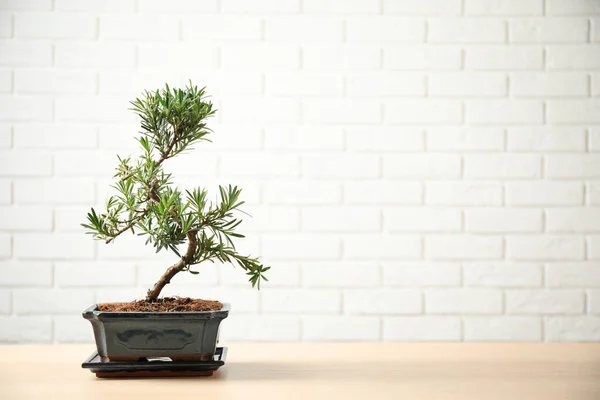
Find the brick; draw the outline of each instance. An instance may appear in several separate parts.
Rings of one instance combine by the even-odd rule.
[[[19,38],[38,39],[92,39],[96,37],[97,25],[97,19],[91,15],[71,14],[57,13],[51,12],[49,13],[36,13],[16,14],[14,22],[15,26],[15,37]]]
[[[461,231],[462,225],[461,210],[444,208],[433,208],[429,207],[425,208],[411,207],[409,208],[384,208],[383,213],[384,227],[385,231],[394,232],[446,232]]]
[[[294,43],[317,42],[321,43],[332,42],[342,42],[344,34],[343,21],[340,19],[335,19],[330,17],[314,16],[278,16],[273,18],[267,18],[264,24],[265,40],[273,42],[290,42]]]
[[[59,262],[55,264],[55,282],[58,287],[97,286],[134,286],[136,282],[136,272],[134,263],[86,263],[82,265],[81,263]]]
[[[335,178],[339,179],[356,178],[375,178],[379,176],[380,168],[378,156],[372,155],[343,155],[314,156],[306,156],[302,158],[302,175],[306,177],[317,179],[330,179]]]
[[[344,88],[343,76],[337,74],[317,72],[276,72],[272,73],[266,73],[265,80],[266,93],[272,95],[294,96],[298,95],[309,96],[342,95]]]
[[[51,343],[52,339],[52,322],[51,317],[47,316],[31,317],[20,317],[0,317],[0,341],[3,343]]]
[[[115,156],[107,152],[89,151],[65,151],[55,154],[54,160],[54,169],[56,174],[62,177],[75,176],[91,176],[107,178],[113,174],[112,172],[118,163],[118,161]]]
[[[463,265],[463,275],[465,286],[513,287],[540,287],[542,284],[542,266],[537,264],[519,263],[511,263],[500,262],[496,263],[476,263]]]
[[[217,133],[210,138],[213,142],[210,146],[220,150],[259,150],[262,146],[262,130],[257,127],[249,127],[243,124],[223,124],[215,126],[212,129]],[[266,129],[265,136],[269,136],[269,129]],[[267,140],[265,137],[265,143]],[[266,142],[265,147],[267,146]]]
[[[16,97],[9,95],[0,95],[0,120],[15,121],[50,121],[53,117],[53,104],[52,99],[36,97]]]
[[[302,51],[303,57],[303,68],[309,70],[326,70],[330,71],[361,70],[370,70],[380,68],[381,62],[381,51],[380,47],[369,45],[363,45],[351,44],[349,45],[323,45],[305,46]]]
[[[300,169],[299,159],[296,157],[292,157],[284,155],[262,155],[259,157],[251,154],[245,155],[239,155],[222,155],[220,158],[220,168],[221,174],[230,177],[261,177],[275,178],[298,177]]]
[[[377,123],[381,121],[381,107],[379,103],[365,100],[354,100],[345,99],[341,100],[315,100],[303,103],[303,115],[306,122],[311,123],[337,124],[372,123]]]
[[[222,102],[220,111],[222,121],[228,123],[234,123],[238,124],[243,123],[297,123],[300,119],[300,105],[298,101],[294,99],[259,98],[249,103],[248,99],[230,98]]]
[[[426,313],[437,314],[453,314],[457,313],[464,314],[496,314],[501,313],[503,308],[502,299],[502,294],[501,290],[473,288],[458,288],[454,289],[425,289],[425,309]]]
[[[7,12],[0,12],[0,38],[9,38],[12,36],[13,32],[13,15]]]
[[[93,331],[92,330],[89,322],[78,316],[53,316],[53,329],[54,337],[57,343],[88,343],[94,341]]]
[[[297,69],[300,64],[300,51],[298,46],[278,44],[246,44],[244,45],[236,44],[224,45],[220,47],[221,68],[249,71],[262,70],[284,70]]]
[[[555,288],[579,288],[600,287],[600,266],[596,263],[555,263],[546,265],[545,274],[545,286]]]
[[[16,287],[21,286],[51,286],[53,279],[53,269],[51,263],[39,262],[26,262],[4,261],[0,263],[0,286]]]
[[[532,182],[516,182],[506,183],[506,203],[509,205],[530,205],[543,206],[547,205],[551,206],[562,205],[576,205],[583,204],[584,190],[582,183],[578,182],[555,182],[536,181]]]
[[[69,41],[56,43],[54,53],[56,67],[75,68],[94,68],[131,67],[135,67],[135,48],[133,44],[127,43],[103,43],[73,42]],[[169,54],[163,54],[161,58],[167,58]]]
[[[195,0],[171,0],[168,4],[161,0],[143,0],[138,2],[137,6],[139,11],[144,12],[173,13],[179,13],[183,14],[192,13],[201,13],[205,12],[210,13],[216,13],[218,10],[218,0],[207,0],[199,2]]]
[[[94,243],[90,238],[80,234],[43,234],[26,233],[14,235],[14,250],[15,256],[19,259],[29,260],[58,259],[90,259],[94,257]]]
[[[14,183],[14,199],[16,203],[29,204],[84,204],[88,205],[94,202],[95,196],[95,187],[94,183],[91,179],[69,178],[51,178],[53,179],[35,180],[16,180]]]
[[[458,0],[425,0],[417,2],[407,2],[399,0],[384,0],[383,5],[383,10],[385,14],[416,15],[459,15],[461,12],[461,2]]]
[[[583,154],[579,155],[551,155],[546,157],[546,175],[550,178],[594,178],[600,176],[600,171],[598,171],[600,164],[600,155],[592,154]]]
[[[466,0],[465,11],[467,15],[492,15],[496,16],[501,15],[513,15],[517,16],[530,15],[541,15],[543,12],[543,0],[537,0],[523,1],[515,0]]]
[[[39,206],[0,206],[0,229],[11,231],[50,231],[53,225],[52,210],[51,208]]]
[[[7,258],[9,258],[12,254],[12,245],[11,236],[7,234],[1,233],[0,234],[0,259]]]
[[[587,182],[586,188],[587,198],[587,203],[592,205],[596,205],[600,204],[600,183],[598,182]]]
[[[94,304],[94,295],[89,289],[13,289],[13,305],[15,313],[21,315],[66,314],[76,312],[80,312]]]
[[[381,219],[379,210],[369,207],[347,207],[325,207],[322,206],[318,207],[304,207],[301,212],[302,218],[302,230],[309,232],[376,232],[381,230]]]
[[[599,314],[600,312],[600,290],[590,290],[589,293],[589,305],[588,307],[589,313],[594,314]]]
[[[426,80],[423,74],[411,72],[377,72],[376,74],[363,72],[361,73],[349,73],[346,77],[346,90],[348,95],[355,97],[384,96],[391,96],[395,97],[408,96],[412,97],[425,95],[425,86]]]
[[[426,141],[428,151],[502,151],[504,146],[504,133],[502,129],[498,127],[428,127],[426,131]]]
[[[584,96],[588,96],[588,79],[587,74],[566,72],[533,73],[523,72],[510,74],[510,86],[511,94],[516,97],[541,97]]]
[[[466,122],[476,124],[540,124],[544,122],[544,106],[541,101],[533,100],[472,100],[466,102]]]
[[[135,0],[108,0],[100,2],[95,0],[55,0],[55,9],[61,11],[77,11],[100,12],[104,13],[109,12],[131,12],[135,11]],[[142,5],[149,0],[144,0],[139,3]]]
[[[271,232],[298,231],[300,224],[299,210],[295,207],[279,206],[244,206],[243,210],[252,216],[252,218],[245,218],[241,228],[246,232]]]
[[[459,264],[434,263],[428,264],[408,264],[386,263],[383,266],[383,280],[384,286],[399,287],[419,287],[442,286],[458,286],[461,282],[461,272]]]
[[[585,0],[546,0],[546,13],[549,15],[578,15],[587,16],[591,14],[600,14],[600,9],[596,3]]]
[[[509,20],[509,34],[510,42],[517,43],[567,43],[586,42],[588,37],[588,21],[584,19],[560,18],[546,18]]]
[[[600,74],[598,73],[591,73],[591,95],[596,97],[600,95]],[[599,24],[600,26],[600,21]]]
[[[493,206],[502,204],[502,185],[497,183],[473,182],[452,181],[448,182],[427,182],[425,188],[425,203],[435,205],[454,205],[477,206]]]
[[[399,45],[391,47],[384,47],[383,52],[383,66],[385,69],[400,70],[457,70],[461,68],[462,64],[461,47],[426,45],[428,46],[416,45]]]
[[[346,259],[357,260],[372,260],[374,255],[379,259],[387,260],[394,259],[415,259],[420,258],[422,245],[419,236],[397,235],[369,235],[355,235],[344,237],[344,255]]]
[[[153,247],[144,245],[144,239],[131,233],[126,233],[108,245],[102,242],[97,242],[97,258],[101,260],[120,261],[135,259],[136,260],[164,260],[164,265],[172,265],[177,259],[171,251],[163,251],[157,254]],[[92,242],[91,238],[87,237],[87,242]]]
[[[96,128],[92,126],[80,124],[59,125],[53,124],[26,123],[28,124],[18,124],[13,126],[14,146],[17,148],[38,148],[42,149],[53,148],[59,149],[74,148],[92,148],[96,146],[97,140]]]
[[[388,341],[427,342],[431,341],[436,342],[441,341],[445,342],[450,341],[460,341],[462,337],[461,319],[457,317],[419,316],[412,317],[383,317],[383,340]]]
[[[262,33],[261,20],[253,17],[228,15],[223,16],[215,15],[209,15],[205,16],[195,15],[192,17],[184,17],[182,20],[182,36],[185,41],[225,40],[248,41],[255,41],[262,39]]]
[[[600,122],[600,118],[597,111],[600,106],[600,100],[585,100],[571,99],[567,101],[563,100],[552,100],[547,102],[547,106],[548,122],[553,123],[570,123],[575,124],[592,123],[596,123]]]
[[[91,71],[27,69],[25,70],[16,70],[14,76],[15,88],[15,92],[26,93],[59,94],[94,94],[96,91],[96,74]]]
[[[308,316],[302,318],[302,339],[312,341],[375,341],[380,340],[380,325],[378,317],[370,316],[337,316],[333,317],[329,316]]]
[[[339,290],[328,290],[288,289],[284,290],[276,289],[271,289],[261,294],[262,310],[269,313],[307,313],[316,314],[339,313],[341,306],[341,296]]]
[[[276,268],[269,270],[266,274],[269,281],[261,284],[261,289],[263,284],[269,288],[297,287],[300,286],[300,266],[296,263],[286,263],[278,262]],[[240,269],[231,265],[219,266],[218,277],[214,281],[214,285],[218,284],[221,286],[241,286],[245,288],[249,287],[249,280],[247,275]],[[206,278],[206,274],[204,274],[202,279],[203,283],[207,283]],[[207,267],[206,264],[203,269]]]
[[[51,43],[27,41],[5,40],[0,40],[0,53],[2,56],[0,59],[0,66],[18,67],[22,66],[24,67],[47,66],[52,65],[52,47]]]
[[[0,125],[0,150],[1,148],[5,148],[7,149],[12,147],[12,138],[13,134],[12,133],[12,129],[11,125],[7,124],[2,124],[4,125]]]
[[[285,14],[298,12],[300,9],[299,0],[267,0],[259,2],[250,2],[243,0],[221,0],[221,11],[225,13],[261,14],[265,13],[270,14]]]
[[[334,182],[313,182],[299,181],[293,182],[287,181],[283,182],[267,183],[264,187],[264,200],[266,204],[337,204],[341,199],[341,184]]]
[[[560,317],[550,317],[545,320],[545,338],[549,341],[559,341],[596,342],[600,339],[600,317],[585,316],[571,317]]]
[[[50,10],[52,7],[52,0],[3,0],[0,4],[0,8],[7,10],[25,10],[29,11],[36,10]]]
[[[543,52],[541,47],[531,46],[470,46],[465,53],[465,65],[466,69],[481,70],[540,70],[543,66]]]
[[[400,182],[378,181],[368,181],[364,182],[348,182],[344,184],[344,199],[346,203],[353,204],[376,204],[407,205],[420,204],[422,201],[422,185],[418,182]]]
[[[585,242],[583,237],[562,235],[553,235],[549,236],[513,236],[507,237],[507,255],[508,259],[525,260],[580,260],[584,258],[585,254]]]
[[[166,81],[171,86],[184,86],[188,83],[177,73],[170,73],[166,74],[160,71],[148,70],[132,70],[117,69],[113,70],[103,70],[98,74],[99,78],[99,94],[114,94],[132,96],[138,96],[145,89],[155,90],[164,87]],[[206,73],[205,77],[209,82],[213,76]]]
[[[345,290],[343,295],[344,303],[344,311],[348,314],[370,315],[389,314],[419,314],[422,312],[421,291],[414,289],[357,289]]]
[[[596,232],[600,231],[600,208],[559,208],[553,209],[546,209],[546,231],[551,232]]]
[[[484,236],[458,235],[430,235],[425,238],[425,255],[427,259],[448,260],[455,260],[498,259],[503,256],[503,241],[502,237]]]
[[[541,151],[545,152],[560,151],[585,151],[586,145],[586,136],[584,127],[566,127],[546,126],[544,127],[509,127],[507,131],[507,146],[509,151]]]
[[[168,40],[177,41],[179,38],[179,18],[162,15],[160,17],[147,14],[143,14],[135,17],[119,15],[100,16],[99,21],[99,38],[105,40],[125,40],[148,41],[164,41]]]
[[[548,290],[544,289],[532,290],[513,290],[506,291],[506,312],[512,314],[580,314],[584,312],[585,297],[583,291],[577,290]]]
[[[519,317],[515,316],[509,317],[504,316],[500,317],[466,317],[464,320],[464,339],[467,341],[489,341],[493,342],[506,341],[533,342],[538,342],[542,340],[542,320],[538,317]]]
[[[279,316],[252,315],[248,316],[242,315],[236,315],[236,317],[223,321],[224,327],[222,332],[226,336],[227,340],[238,341],[265,341],[269,342],[276,341],[296,341],[300,340],[300,322],[297,317],[287,316]]]
[[[586,45],[554,46],[548,46],[546,49],[546,62],[548,70],[562,70],[593,69],[600,68],[600,45]]]
[[[13,89],[13,72],[9,70],[4,70],[6,71],[0,71],[0,92],[7,93],[12,91]]]
[[[348,42],[358,42],[383,43],[387,42],[414,43],[424,42],[425,36],[425,20],[413,17],[407,18],[403,18],[384,16],[375,16],[373,17],[360,17],[350,18],[346,20],[346,36]]]
[[[461,102],[454,100],[422,99],[413,99],[409,100],[397,100],[385,103],[384,118],[385,122],[389,123],[408,124],[420,124],[424,123],[431,124],[458,124],[462,122],[462,106]]]
[[[428,179],[451,178],[458,178],[461,174],[461,161],[459,155],[416,155],[408,154],[401,157],[393,156],[383,156],[383,174],[385,177],[398,178],[415,178]]]
[[[379,266],[373,262],[323,262],[307,264],[302,264],[302,285],[306,287],[315,288],[324,288],[375,287],[379,286],[381,280]]]
[[[335,0],[303,0],[302,5],[302,12],[308,14],[323,14],[346,15],[357,15],[380,14],[380,5],[375,2],[361,0],[340,2]]]
[[[541,210],[494,208],[475,209],[465,210],[465,231],[476,233],[503,233],[526,232],[541,232],[543,227],[542,214]]]
[[[55,106],[56,119],[60,121],[106,122],[128,122],[133,120],[133,113],[127,108],[128,100],[122,97],[108,97],[110,96],[98,97],[78,96],[76,97],[61,97],[56,99]]]
[[[70,207],[57,207],[54,211],[54,230],[60,232],[82,232],[83,229],[80,224],[85,220],[85,216],[90,209],[82,207]]]
[[[347,148],[353,151],[360,152],[386,152],[409,151],[418,151],[424,149],[423,131],[421,128],[413,127],[383,127],[350,127],[346,129],[346,136]]]
[[[49,176],[52,172],[52,154],[47,152],[39,151],[20,151],[0,150],[0,176],[22,177],[31,176]]]
[[[291,260],[295,259],[302,260],[318,260],[337,259],[341,254],[341,241],[338,237],[330,235],[318,235],[312,234],[308,235],[302,234],[295,234],[293,235],[279,235],[275,236],[271,235],[263,236],[262,241],[262,253],[264,258],[273,260],[282,259]]]
[[[430,96],[439,97],[502,97],[506,96],[507,88],[507,82],[505,74],[501,73],[477,72],[462,72],[458,73],[452,72],[446,73],[433,73],[429,75],[428,91]]]
[[[466,155],[463,157],[464,169],[464,176],[468,178],[497,178],[504,179],[508,178],[512,179],[523,178],[532,179],[541,177],[542,163],[542,157],[537,155],[511,155]]]
[[[344,147],[344,133],[342,129],[337,127],[309,126],[311,127],[291,127],[287,128],[275,127],[268,127],[264,129],[264,134],[265,138],[264,143],[265,149],[270,150],[301,151],[319,151],[342,150]]]
[[[6,289],[0,289],[0,315],[5,314],[10,314],[11,310],[11,294],[10,290]]]
[[[139,299],[144,298],[146,289],[142,288],[130,288],[126,289],[120,288],[109,288],[107,289],[99,289],[95,290],[96,298],[96,303],[113,302],[129,302],[135,299]],[[162,295],[167,296],[166,292],[170,289],[172,285],[168,285],[163,292],[161,292]],[[93,289],[87,289],[91,291]]]
[[[433,18],[428,21],[428,41],[434,43],[504,43],[506,38],[506,33],[505,22],[500,19],[474,18]]]

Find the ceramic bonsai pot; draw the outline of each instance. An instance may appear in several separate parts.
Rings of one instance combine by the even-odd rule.
[[[98,353],[103,362],[114,361],[136,361],[141,358],[154,357],[169,357],[174,360],[211,360],[215,353],[218,341],[219,324],[229,315],[230,305],[225,302],[221,310],[200,312],[106,312],[97,310],[97,305],[92,306],[83,312],[83,317],[91,322],[93,329]]]

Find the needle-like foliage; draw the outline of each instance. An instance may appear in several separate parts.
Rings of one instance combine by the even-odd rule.
[[[211,132],[205,121],[215,113],[211,102],[206,99],[204,88],[200,89],[190,83],[185,89],[167,87],[154,91],[145,91],[144,96],[131,102],[133,111],[141,118],[141,135],[138,139],[143,154],[136,159],[118,157],[118,166],[114,175],[116,194],[108,198],[105,212],[99,214],[92,208],[87,216],[88,222],[81,225],[95,238],[109,243],[126,231],[146,237],[146,244],[153,245],[157,252],[165,249],[173,251],[180,259],[175,265],[171,266],[148,293],[147,300],[155,300],[164,286],[180,271],[187,271],[193,274],[200,273],[192,267],[205,261],[231,263],[240,267],[246,272],[252,285],[260,288],[261,279],[267,280],[263,274],[271,268],[263,266],[258,259],[237,252],[234,243],[235,239],[245,237],[236,231],[242,220],[236,216],[244,202],[240,200],[241,189],[236,186],[220,187],[217,201],[209,201],[206,189],[199,187],[184,193],[171,185],[171,175],[163,170],[163,162],[189,149],[200,141],[209,141],[207,137]],[[187,242],[186,252],[181,253],[180,246]]]

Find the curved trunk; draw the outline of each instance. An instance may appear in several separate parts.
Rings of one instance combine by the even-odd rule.
[[[177,263],[168,268],[166,272],[161,277],[147,293],[146,300],[149,301],[155,301],[158,297],[165,286],[170,283],[171,279],[186,266],[192,262],[197,246],[197,240],[196,231],[187,232],[188,243],[188,247],[186,252]]]

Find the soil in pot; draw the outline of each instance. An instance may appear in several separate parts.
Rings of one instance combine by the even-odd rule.
[[[195,299],[187,297],[164,297],[153,301],[141,300],[136,300],[131,302],[119,303],[106,303],[98,304],[97,308],[99,311],[112,312],[191,312],[214,311],[221,310],[223,306],[221,302],[213,300]]]

